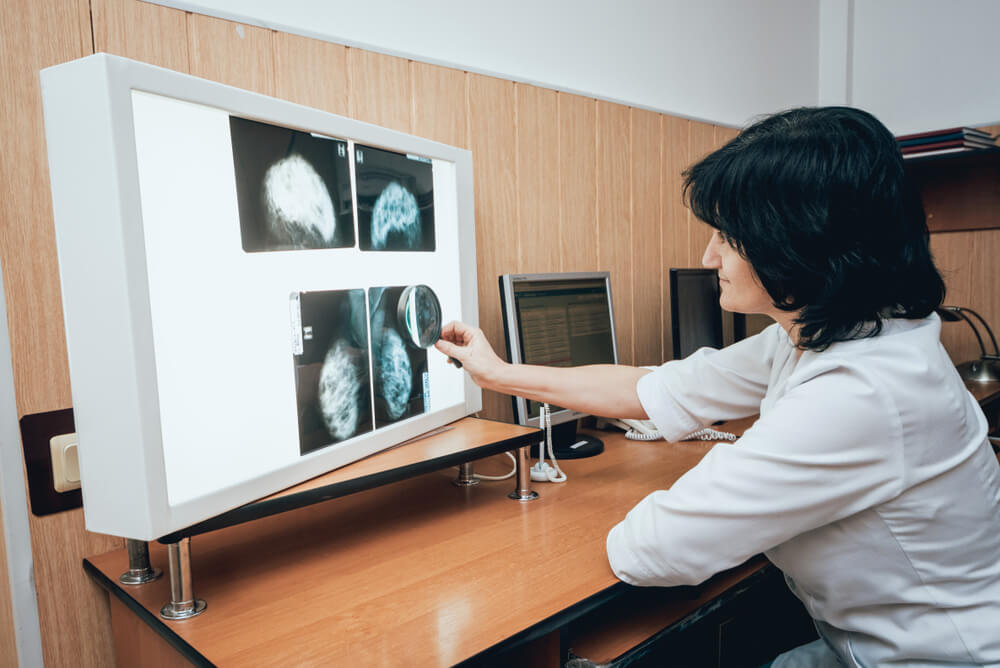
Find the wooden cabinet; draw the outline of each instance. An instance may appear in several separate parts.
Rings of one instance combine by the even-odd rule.
[[[913,178],[922,196],[928,227],[931,232],[944,232],[996,228],[1000,228],[1000,147],[994,148],[910,158],[905,161],[908,174]]]

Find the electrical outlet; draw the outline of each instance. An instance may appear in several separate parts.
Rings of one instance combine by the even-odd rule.
[[[76,433],[53,436],[50,440],[50,448],[54,488],[59,493],[81,488],[80,478],[77,439]]]

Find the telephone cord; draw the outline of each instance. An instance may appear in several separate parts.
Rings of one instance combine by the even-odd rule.
[[[737,440],[736,434],[721,431],[710,428],[703,428],[687,435],[680,439],[680,441],[696,440],[709,441],[726,441],[733,442]],[[650,441],[662,439],[663,437],[661,433],[657,431],[652,433],[646,434],[630,428],[625,435],[627,439],[639,441]]]

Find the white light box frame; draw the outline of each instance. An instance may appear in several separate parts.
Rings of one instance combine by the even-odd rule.
[[[152,540],[377,452],[481,409],[481,390],[434,349],[396,355],[408,372],[427,371],[413,386],[409,408],[379,421],[375,397],[366,423],[366,400],[349,405],[360,430],[341,433],[328,444],[305,446],[298,358],[313,331],[300,321],[308,308],[340,309],[355,315],[353,373],[370,394],[377,371],[366,343],[372,339],[373,288],[425,284],[436,292],[444,320],[478,321],[471,155],[468,151],[161,68],[103,53],[42,70],[42,91],[75,420],[78,435],[86,527],[92,531],[138,539]],[[307,145],[331,139],[335,152],[350,152],[349,186],[340,187],[342,208],[352,213],[353,247],[247,249],[242,227],[235,163],[230,117],[294,130]],[[433,175],[432,228],[413,250],[363,250],[358,237],[358,172],[366,151],[371,164],[381,154],[419,172],[424,183]],[[330,216],[330,197],[324,204],[281,190],[288,182],[278,175],[276,188],[286,209],[309,209],[308,215]],[[315,296],[343,290],[361,290],[350,303]],[[251,197],[246,202],[275,214],[273,206]],[[337,380],[325,388],[334,394],[346,387]],[[381,205],[367,201],[369,216]],[[419,206],[430,207],[427,192]]]

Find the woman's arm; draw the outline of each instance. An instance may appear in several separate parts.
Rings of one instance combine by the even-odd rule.
[[[667,490],[656,490],[635,506],[607,537],[608,558],[617,577],[629,583],[646,586],[696,585],[719,571],[740,564],[752,555],[771,549],[799,535],[869,509],[898,495],[903,483],[903,426],[893,400],[857,368],[839,367],[792,387],[735,444],[719,443],[698,463]]]
[[[637,419],[647,419],[646,414],[639,401],[636,389],[637,380],[650,371],[645,369],[621,365],[593,365],[573,367],[551,367],[506,363],[496,355],[480,329],[453,321],[443,328],[441,339],[436,345],[439,351],[462,363],[463,367],[480,387],[555,405],[602,417]]]

